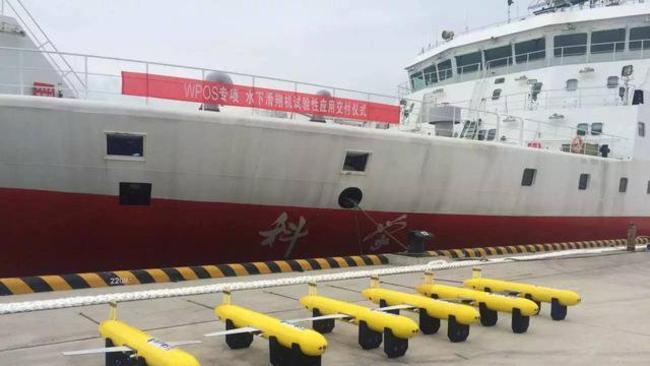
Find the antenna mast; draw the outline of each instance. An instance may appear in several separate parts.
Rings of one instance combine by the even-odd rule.
[[[507,15],[508,23],[512,22],[511,21],[511,6],[513,5],[514,1],[515,0],[507,0]]]

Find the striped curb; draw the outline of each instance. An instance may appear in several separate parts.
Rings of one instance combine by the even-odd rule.
[[[426,252],[431,256],[443,256],[451,258],[474,258],[500,255],[523,254],[558,251],[564,250],[583,249],[622,246],[627,244],[627,239],[614,239],[610,240],[603,240],[572,242],[567,242],[540,244],[517,245],[509,246],[485,247],[454,249],[449,249],[430,251]],[[637,244],[646,244],[650,243],[650,239],[644,237],[635,239]]]
[[[157,283],[178,282],[203,279],[244,276],[262,274],[296,272],[388,264],[388,259],[383,255],[361,255],[352,256],[254,262],[235,264],[227,264],[162,268],[97,272],[6,278],[0,279],[0,296],[16,295],[77,289],[96,288]]]

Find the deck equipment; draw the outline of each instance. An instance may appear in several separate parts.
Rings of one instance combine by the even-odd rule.
[[[384,339],[384,351],[389,358],[396,358],[404,355],[408,348],[408,339],[415,336],[420,330],[414,321],[407,317],[385,312],[383,311],[392,309],[372,309],[362,306],[318,295],[315,283],[309,283],[309,295],[300,298],[300,303],[313,313],[314,318],[306,318],[313,321],[313,329],[322,334],[330,333],[334,328],[336,319],[345,321],[357,325],[359,329],[358,340],[361,347],[366,350],[378,348]]]
[[[539,307],[533,301],[523,298],[499,295],[471,289],[434,283],[433,278],[433,272],[427,271],[425,274],[425,282],[415,287],[419,293],[428,297],[450,301],[456,301],[471,305],[478,306],[480,313],[482,326],[494,326],[498,319],[498,312],[512,313],[512,329],[514,333],[523,333],[527,331],[530,321],[530,316],[536,315],[539,311]]]
[[[497,293],[505,293],[514,296],[519,296],[534,301],[541,308],[541,302],[551,303],[551,316],[553,320],[562,320],[566,318],[567,312],[567,307],[576,305],[581,302],[581,298],[579,294],[574,291],[544,287],[523,283],[484,278],[481,275],[481,268],[475,267],[472,272],[473,274],[472,278],[464,281],[464,286],[472,289]]]
[[[417,294],[412,294],[380,288],[378,276],[374,275],[371,278],[371,287],[362,291],[362,295],[374,303],[378,304],[386,311],[398,313],[400,309],[417,310],[419,314],[419,327],[423,334],[435,334],[439,329],[441,319],[448,321],[448,338],[453,342],[461,342],[466,340],[469,335],[469,326],[479,320],[479,312],[472,306],[433,299]],[[390,305],[393,309],[387,309]]]
[[[105,347],[78,351],[62,352],[67,356],[87,355],[100,353],[105,354],[105,366],[200,366],[198,360],[190,354],[177,347],[183,345],[199,344],[201,341],[164,342],[151,336],[144,332],[117,319],[117,303],[111,303],[111,309],[109,319],[101,322],[99,326],[99,332],[105,340]]]
[[[293,321],[285,321],[239,306],[231,304],[231,295],[230,290],[225,290],[223,303],[215,308],[215,313],[219,319],[225,322],[227,330],[218,332],[206,334],[207,337],[218,336],[225,336],[227,345],[232,349],[248,348],[252,342],[254,335],[258,335],[269,340],[270,358],[271,364],[275,366],[321,366],[321,356],[326,350],[328,341],[319,333],[309,329],[305,329],[292,324]]]

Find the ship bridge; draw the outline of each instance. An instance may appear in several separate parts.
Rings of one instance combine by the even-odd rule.
[[[542,1],[534,4],[530,16],[466,32],[457,36],[451,31],[442,32],[443,41],[418,55],[407,67],[409,82],[400,86],[400,92],[405,106],[404,123],[414,130],[433,135],[502,142],[508,144],[625,159],[648,156],[643,138],[645,133],[644,93],[647,89],[650,51],[650,7],[642,1]]]

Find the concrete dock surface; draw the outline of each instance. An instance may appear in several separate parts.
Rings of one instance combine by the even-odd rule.
[[[472,326],[468,340],[462,343],[451,343],[446,336],[447,323],[443,321],[439,332],[434,335],[420,334],[410,340],[407,355],[397,359],[388,359],[381,348],[370,351],[363,351],[357,343],[357,327],[338,321],[333,333],[326,335],[329,344],[322,360],[323,365],[470,365],[650,365],[650,252],[618,252],[605,255],[563,257],[536,261],[489,265],[483,267],[483,276],[574,290],[582,296],[582,304],[569,308],[566,321],[554,321],[549,317],[550,304],[542,304],[541,314],[532,318],[528,332],[514,335],[510,327],[510,314],[499,314],[499,321],[495,327]],[[104,343],[97,331],[97,324],[108,317],[109,305],[92,306],[7,315],[0,315],[0,366],[18,366],[100,366],[104,365],[104,355],[68,357],[61,355],[62,351],[103,347]],[[221,294],[195,296],[121,303],[118,318],[165,341],[202,340],[203,344],[181,347],[197,357],[203,366],[244,366],[269,364],[268,341],[257,336],[250,348],[242,350],[230,350],[222,337],[206,338],[202,334],[223,330],[225,325],[216,319],[212,308],[221,303]],[[307,285],[233,292],[232,302],[283,319],[303,318],[312,315],[298,304],[299,298],[307,293]],[[295,276],[300,274],[279,274],[122,288],[118,287],[16,296],[0,298],[2,303],[74,296],[215,283],[248,281]],[[369,286],[368,278],[319,284],[320,295],[369,306],[376,307],[361,296],[359,292]],[[382,287],[408,292],[415,292],[414,287],[423,280],[423,273],[382,276]],[[471,267],[436,271],[436,280],[446,284],[459,285],[462,280],[471,277]],[[329,273],[362,269],[318,271],[312,274]],[[403,315],[417,319],[417,314],[402,311]]]

